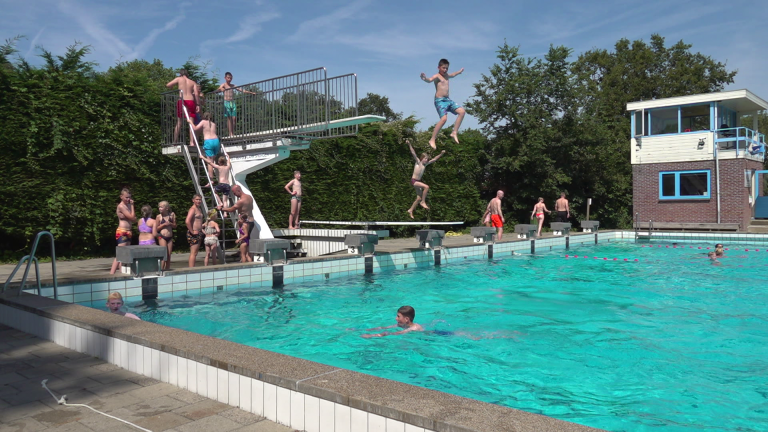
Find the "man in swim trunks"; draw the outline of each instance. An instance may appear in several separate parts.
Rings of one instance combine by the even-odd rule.
[[[193,203],[188,212],[185,222],[188,230],[187,235],[187,239],[190,246],[190,253],[188,265],[191,268],[195,267],[196,257],[200,247],[203,242],[205,236],[202,230],[203,221],[202,220],[203,214],[201,206],[202,204],[202,197],[196,193],[192,199]]]
[[[564,192],[562,192],[559,199],[557,200],[555,204],[556,218],[556,222],[563,222],[563,223],[567,222],[570,217],[569,207],[569,203]]]
[[[183,98],[177,102],[177,123],[174,130],[174,143],[179,142],[179,135],[182,123],[182,119],[185,118],[184,111],[182,106],[186,107],[187,114],[192,120],[200,109],[200,96],[196,82],[190,79],[186,70],[181,69],[177,78],[166,84],[167,89],[178,86]],[[192,135],[191,131],[189,145],[194,145],[194,141]]]
[[[289,217],[289,225],[288,229],[299,229],[299,215],[301,207],[302,190],[301,179],[301,174],[298,170],[294,172],[294,179],[287,183],[284,188],[287,192],[291,194],[291,211]]]
[[[229,72],[225,72],[225,82],[220,85],[216,92],[223,92],[224,100],[224,115],[227,120],[228,136],[231,137],[235,134],[237,115],[237,106],[234,97],[234,91],[256,95],[256,93],[241,88],[237,88],[232,82],[233,75]]]
[[[501,241],[503,232],[503,225],[505,222],[502,211],[501,206],[501,200],[504,196],[504,192],[500,190],[497,193],[496,197],[491,200],[488,205],[486,212],[490,213],[491,224],[495,228],[497,232],[495,241]]]
[[[415,316],[415,311],[413,307],[409,306],[403,306],[398,309],[396,317],[396,324],[389,326],[372,328],[365,331],[373,331],[393,328],[398,327],[402,328],[403,330],[392,332],[384,332],[372,334],[363,334],[362,337],[367,338],[388,336],[391,335],[399,335],[413,331],[422,331],[424,330],[422,326],[414,322]]]
[[[203,158],[207,157],[210,158],[217,156],[221,149],[219,137],[217,136],[216,125],[212,120],[212,116],[210,112],[206,112],[202,114],[202,119],[198,125],[194,125],[191,119],[187,120],[195,132],[202,130],[204,139],[204,145],[202,149],[205,155],[199,155]],[[213,179],[214,175],[213,171],[214,167],[210,164],[208,166],[209,179]],[[211,183],[208,183],[205,187],[211,187]]]
[[[449,63],[447,59],[440,59],[438,66],[438,73],[429,78],[422,72],[420,76],[422,80],[428,83],[434,82],[436,90],[434,103],[440,120],[435,126],[429,144],[435,150],[437,134],[447,121],[447,113],[450,112],[457,116],[452,132],[450,135],[456,143],[459,143],[457,134],[462,121],[465,114],[465,110],[449,98],[449,79],[453,78],[465,71],[462,67],[458,72],[448,74]]]
[[[424,209],[429,209],[425,201],[430,188],[427,184],[421,181],[427,165],[434,163],[438,160],[445,154],[445,150],[429,161],[427,153],[422,153],[421,158],[418,157],[411,144],[410,139],[406,139],[406,143],[408,144],[411,154],[415,162],[414,169],[410,182],[414,188],[417,196],[414,202],[407,212],[413,220],[413,212],[417,205],[421,205]]]
[[[216,208],[224,212],[231,212],[236,211],[247,216],[247,220],[249,236],[250,239],[259,239],[259,234],[255,228],[255,221],[252,213],[254,204],[252,196],[243,192],[242,186],[236,185],[231,188],[231,193],[237,198],[237,202],[232,207],[225,207],[221,204]]]
[[[116,242],[118,247],[127,246],[131,244],[132,232],[131,230],[133,222],[137,221],[131,193],[128,188],[122,188],[120,196],[120,203],[117,205],[116,212],[119,222],[119,224],[115,234]],[[110,274],[114,274],[120,265],[116,258],[114,259],[111,269]]]

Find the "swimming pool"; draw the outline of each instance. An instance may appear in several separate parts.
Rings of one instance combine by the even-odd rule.
[[[287,285],[284,290],[260,288],[218,292],[212,295],[176,298],[130,305],[146,320],[323,363],[614,431],[759,431],[768,421],[768,380],[766,376],[768,304],[758,274],[768,266],[768,251],[731,251],[718,267],[703,258],[705,250],[686,248],[651,248],[629,243],[611,243],[569,251],[580,258],[565,258],[565,250],[488,261],[468,261],[441,267],[399,270],[297,286]],[[450,336],[427,333],[369,339],[360,338],[364,328],[393,324],[396,309],[405,303],[416,307],[416,321],[429,329],[455,332]]]

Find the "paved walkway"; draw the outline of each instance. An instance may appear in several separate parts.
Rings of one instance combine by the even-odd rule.
[[[214,431],[219,432],[235,431],[246,432],[293,432],[290,428],[269,421],[264,418],[176,387],[128,371],[98,359],[68,349],[0,324],[0,432],[88,432],[92,431],[137,432],[136,428],[99,414],[83,407],[66,407],[59,404],[41,385],[42,379],[48,379],[47,385],[58,396],[66,394],[70,404],[86,404],[96,409],[153,431],[204,432]]]
[[[118,273],[114,275],[108,274],[114,258],[95,258],[91,259],[67,261],[57,261],[57,277],[60,285],[80,281],[107,281],[117,279],[125,279],[126,275]],[[413,237],[381,240],[375,249],[379,252],[394,253],[417,249],[418,241]],[[476,246],[471,235],[464,235],[445,237],[443,243],[444,247]],[[172,259],[172,270],[188,270],[188,253],[174,253]],[[50,284],[52,280],[51,263],[40,263],[41,282]],[[0,285],[4,283],[15,267],[15,263],[0,265]],[[27,287],[35,288],[34,269],[30,269]],[[205,251],[197,254],[196,267],[203,267]],[[504,241],[518,241],[514,232],[504,235]],[[15,275],[14,282],[19,283],[23,274],[23,268]],[[314,260],[323,257],[290,259],[289,262],[299,262],[310,259]],[[346,251],[324,257],[336,259],[340,256],[346,256]],[[210,266],[210,270],[224,268],[228,265]],[[552,233],[543,233],[542,238],[552,237]]]

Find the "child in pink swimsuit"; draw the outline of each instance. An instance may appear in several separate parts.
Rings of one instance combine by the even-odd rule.
[[[152,216],[152,208],[148,205],[144,205],[141,209],[142,217],[139,222],[139,245],[156,245],[155,238],[157,236],[156,227],[156,221]]]

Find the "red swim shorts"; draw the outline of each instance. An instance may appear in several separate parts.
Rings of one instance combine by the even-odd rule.
[[[500,215],[493,214],[495,215],[491,215],[492,226],[496,228],[500,228],[503,227],[503,223]]]
[[[194,117],[196,112],[196,104],[194,100],[183,100],[183,105],[187,107],[187,112],[190,117]],[[177,117],[181,118],[185,118],[182,108],[182,100],[177,100]]]

